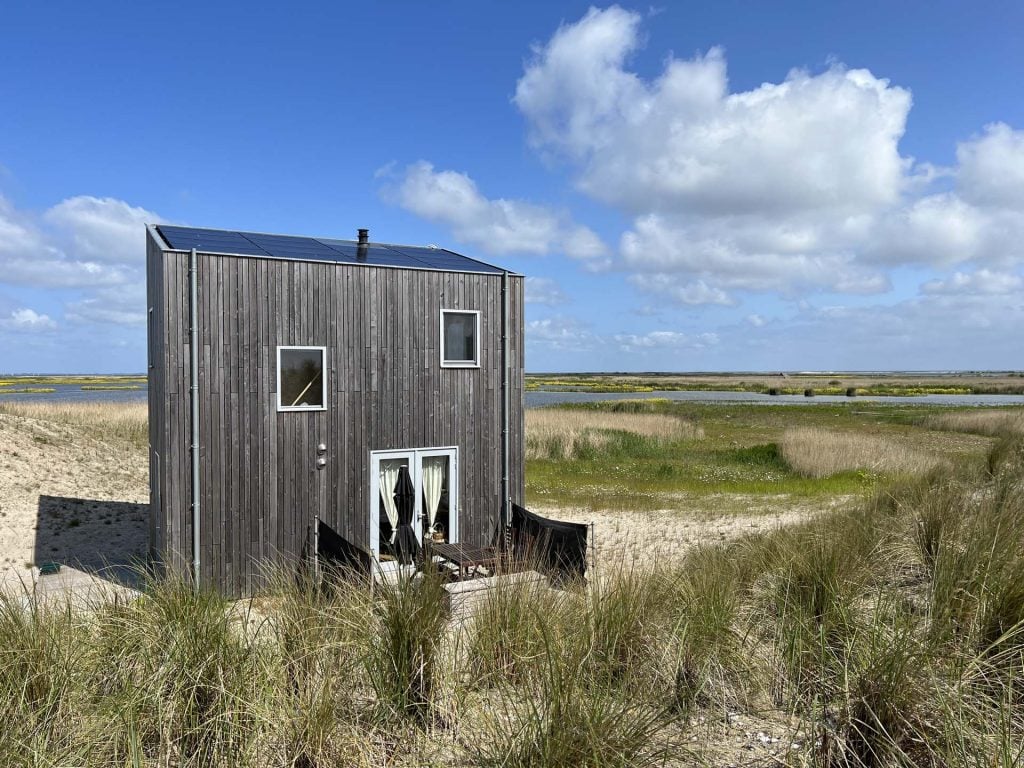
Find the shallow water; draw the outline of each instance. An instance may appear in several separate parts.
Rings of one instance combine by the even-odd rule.
[[[526,408],[534,408],[563,403],[581,403],[603,401],[660,398],[678,401],[706,403],[734,403],[780,405],[805,405],[866,402],[906,405],[999,406],[1024,404],[1024,395],[925,395],[901,397],[891,396],[866,396],[849,397],[833,395],[818,395],[810,398],[800,395],[771,395],[747,392],[693,391],[662,391],[635,393],[606,393],[551,391],[532,391],[525,393]],[[145,402],[148,395],[145,385],[139,390],[82,390],[80,385],[57,385],[46,385],[57,390],[51,393],[0,394],[0,402]]]
[[[146,384],[141,384],[142,389],[124,390],[82,390],[81,385],[51,384],[39,385],[31,384],[23,386],[52,388],[56,390],[51,393],[12,393],[0,394],[0,403],[11,402],[146,402],[148,395]],[[9,388],[17,388],[23,385],[16,384]]]

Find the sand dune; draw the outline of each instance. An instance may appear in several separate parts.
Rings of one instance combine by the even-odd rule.
[[[17,583],[34,577],[33,567],[51,560],[94,572],[110,565],[119,569],[146,556],[148,518],[148,462],[145,451],[117,440],[105,440],[94,431],[76,425],[0,412],[0,581]]]

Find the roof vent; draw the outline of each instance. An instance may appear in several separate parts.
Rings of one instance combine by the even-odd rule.
[[[358,231],[358,236],[357,253],[356,257],[358,262],[364,262],[367,260],[368,242],[369,244],[368,236],[369,230],[361,227]]]

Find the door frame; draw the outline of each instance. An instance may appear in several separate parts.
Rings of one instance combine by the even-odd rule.
[[[449,522],[448,541],[452,543],[459,541],[460,516],[459,497],[459,450],[457,446],[395,449],[371,451],[369,463],[370,478],[369,517],[369,538],[371,554],[381,567],[388,567],[392,563],[379,563],[379,540],[380,534],[379,515],[380,495],[379,472],[379,462],[383,460],[409,458],[410,474],[416,492],[414,512],[414,522],[420,522],[423,516],[422,501],[422,459],[431,457],[444,456],[449,458],[448,498],[449,502]]]

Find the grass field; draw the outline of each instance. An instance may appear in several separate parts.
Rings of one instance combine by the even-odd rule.
[[[703,432],[690,421],[669,414],[637,413],[572,409],[537,409],[526,412],[526,459],[577,459],[595,456],[611,448],[609,444],[617,437],[625,436],[647,442],[654,446],[671,444],[679,441],[703,438]]]
[[[638,566],[605,562],[586,584],[557,591],[531,584],[496,588],[468,622],[451,625],[440,606],[441,584],[432,578],[370,589],[357,581],[323,592],[288,573],[258,599],[233,603],[173,581],[155,583],[135,602],[97,599],[88,607],[47,604],[16,594],[0,594],[0,766],[466,766],[523,768],[724,765],[1018,767],[1024,760],[1024,447],[1015,409],[995,419],[988,412],[890,407],[790,408],[682,405],[647,401],[565,409],[530,419],[528,441],[560,440],[561,450],[542,452],[526,466],[530,492],[554,487],[554,475],[597,509],[617,490],[623,520],[642,513],[627,506],[631,475],[662,504],[673,504],[680,489],[708,500],[739,490],[788,488],[795,497],[820,500],[852,490],[856,503],[779,529],[747,533]],[[124,406],[7,406],[0,416],[94,436],[143,453],[144,407],[119,415]],[[908,450],[941,462],[936,470],[901,460]],[[827,449],[837,446],[856,457],[833,468]],[[589,467],[591,485],[575,485],[578,468]],[[809,447],[804,458],[787,457],[787,445]]]
[[[1024,394],[1024,372],[1009,371],[988,373],[900,374],[842,373],[799,373],[777,374],[756,373],[732,374],[721,373],[695,374],[526,374],[526,390],[560,390],[610,393],[621,392],[682,391],[727,391],[801,395],[809,391],[817,395],[843,395],[854,396],[873,395],[904,396],[930,394]]]
[[[808,407],[685,403],[653,399],[566,406],[528,414],[527,503],[548,506],[568,505],[582,509],[620,511],[672,508],[679,493],[703,499],[709,511],[728,502],[729,494],[788,495],[812,499],[851,494],[865,495],[901,474],[917,474],[933,465],[981,466],[993,436],[952,430],[929,419],[951,418],[958,410],[858,403]],[[598,418],[584,433],[590,435],[582,450],[575,448],[572,462],[547,446],[578,445],[579,423]],[[628,418],[661,419],[643,424],[683,424],[676,433],[629,426]]]
[[[0,374],[0,389],[7,387],[43,387],[56,385],[89,387],[110,386],[119,387],[146,384],[147,376],[125,375],[7,375]]]

